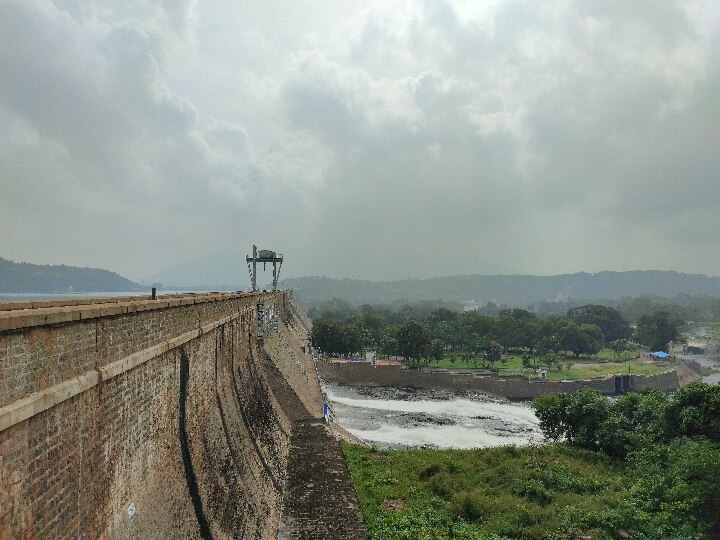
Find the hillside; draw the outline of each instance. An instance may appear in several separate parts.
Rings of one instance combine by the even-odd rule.
[[[45,293],[52,294],[74,292],[125,292],[142,291],[148,289],[111,271],[93,268],[84,268],[61,265],[36,265],[22,262],[18,263],[0,258],[0,292],[7,293]]]
[[[367,303],[384,303],[400,300],[415,301],[441,299],[447,301],[475,301],[481,304],[489,302],[523,306],[532,302],[555,301],[569,299],[616,299],[649,295],[668,297],[682,294],[700,296],[720,296],[720,278],[694,274],[685,274],[672,271],[639,271],[617,272],[606,271],[597,273],[580,273],[551,276],[507,275],[486,276],[482,275],[456,276],[415,280],[379,282],[345,279],[340,280],[323,277],[308,277],[282,280],[282,288],[294,288],[298,298],[305,306],[338,297],[357,305]]]

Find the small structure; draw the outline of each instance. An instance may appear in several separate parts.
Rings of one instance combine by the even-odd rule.
[[[547,378],[547,374],[548,370],[545,368],[540,368],[536,370],[536,371],[540,380],[546,380]]]
[[[283,261],[283,255],[269,250],[261,250],[258,252],[256,245],[253,245],[253,256],[246,256],[246,261],[250,275],[253,292],[257,290],[257,263],[259,262],[263,263],[263,270],[265,270],[265,265],[268,263],[272,263],[273,267],[273,280],[272,289],[276,290],[280,272]]]

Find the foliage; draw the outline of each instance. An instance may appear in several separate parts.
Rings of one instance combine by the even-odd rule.
[[[602,347],[602,333],[597,326],[590,324],[584,324],[578,325],[572,320],[564,329],[560,343],[565,350],[572,351],[577,358],[582,354],[596,354]]]
[[[674,398],[667,406],[665,413],[665,428],[668,436],[703,436],[716,443],[720,443],[720,386],[694,382],[678,390]]]
[[[681,336],[681,332],[683,324],[681,320],[672,318],[667,311],[660,310],[647,315],[643,315],[638,321],[635,337],[638,342],[653,350],[667,351],[668,343],[680,341]]]
[[[701,517],[717,509],[717,491],[713,486],[720,464],[716,447],[703,442],[683,439],[653,453],[634,454],[628,465],[610,460],[601,453],[590,452],[563,445],[521,448],[509,447],[469,450],[413,450],[384,452],[347,444],[343,445],[371,540],[416,539],[474,539],[573,540],[581,535],[604,539],[629,537],[644,539],[679,538],[700,538],[708,523]],[[392,499],[404,500],[405,508],[387,510],[381,502]]]
[[[630,392],[613,401],[609,401],[596,391],[585,386],[573,395],[558,393],[545,394],[535,398],[532,403],[544,434],[553,441],[564,440],[571,445],[590,450],[602,450],[610,456],[622,458],[647,444],[658,441],[667,425],[667,417],[669,406],[665,394],[658,390],[651,390],[641,393]]]
[[[616,340],[623,340],[632,337],[632,331],[629,325],[620,312],[614,308],[602,305],[592,304],[588,304],[570,309],[566,314],[578,324],[592,324],[600,328],[605,343],[609,343]]]
[[[327,353],[334,354],[346,354],[360,351],[363,345],[363,330],[361,326],[353,323],[344,324],[334,320],[328,319],[318,319],[314,322],[311,334],[311,339],[314,346]]]
[[[22,262],[17,263],[0,257],[0,292],[13,293],[52,293],[85,292],[117,292],[148,291],[149,287],[143,286],[133,282],[111,271],[93,268],[85,268],[62,265],[39,265]]]
[[[419,362],[420,358],[428,356],[431,344],[431,337],[427,330],[422,324],[417,321],[411,320],[400,327],[397,332],[397,341],[398,353],[408,359]]]
[[[633,346],[628,340],[624,339],[617,339],[610,342],[609,345],[610,349],[614,352],[614,360],[619,361],[622,353],[625,352],[634,350]]]

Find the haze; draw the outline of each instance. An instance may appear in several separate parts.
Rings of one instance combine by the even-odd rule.
[[[247,280],[242,256],[255,244],[284,253],[283,277],[314,275],[383,279],[481,273],[549,274],[598,270],[667,269],[718,276],[720,257],[717,210],[720,193],[720,4],[711,1],[455,2],[151,2],[3,0],[0,13],[0,256],[18,261],[104,267],[138,281],[184,261],[233,261],[231,270]]]

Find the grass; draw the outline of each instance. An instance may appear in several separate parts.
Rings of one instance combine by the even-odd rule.
[[[583,356],[579,358],[562,354],[556,355],[561,368],[554,367],[547,372],[547,378],[551,380],[580,380],[592,378],[598,378],[625,373],[652,375],[665,371],[670,368],[671,364],[664,362],[656,362],[650,363],[633,359],[628,361],[614,362],[614,352],[608,348],[604,348],[595,356],[589,357]],[[495,362],[494,371],[498,376],[511,377],[525,377],[536,376],[535,367],[524,369],[522,356],[517,354],[503,356],[503,362]],[[456,356],[453,362],[450,356],[438,361],[434,360],[420,364],[432,368],[462,369],[486,371],[478,363],[476,368],[472,361],[468,363]],[[536,365],[548,367],[547,360],[535,359]]]
[[[702,375],[705,377],[710,376],[717,373],[720,373],[720,370],[707,366],[703,366],[701,367]]]
[[[356,487],[370,540],[430,539],[481,539],[570,540],[586,533],[596,539],[617,537],[618,528],[632,525],[633,513],[629,500],[628,482],[621,471],[599,455],[559,445],[523,448],[509,447],[469,450],[409,450],[381,452],[369,448],[343,443],[343,449]]]
[[[705,330],[705,338],[712,340],[720,340],[720,322],[713,322],[707,324],[704,326]]]

